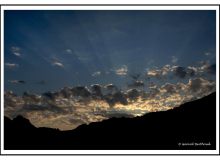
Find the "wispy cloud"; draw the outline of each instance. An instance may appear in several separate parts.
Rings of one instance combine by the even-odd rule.
[[[70,49],[66,49],[67,54],[68,53],[72,53],[72,51]]]
[[[178,60],[175,56],[172,56],[172,62],[176,63]]]
[[[101,71],[96,71],[98,72],[94,72],[92,75],[92,76],[96,76],[101,74]]]
[[[8,80],[9,82],[16,83],[25,83],[25,81],[21,80]]]
[[[56,65],[61,66],[63,66],[62,63],[55,62],[51,64],[53,65],[52,66]]]
[[[13,52],[19,51],[21,49],[18,47],[11,47]]]
[[[18,67],[20,65],[13,63],[5,63],[6,66],[13,67]]]
[[[206,52],[205,55],[207,55],[207,56],[212,54],[210,52]]]
[[[17,56],[22,56],[18,53],[12,53]]]

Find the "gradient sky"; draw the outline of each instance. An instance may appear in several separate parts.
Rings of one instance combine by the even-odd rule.
[[[178,106],[183,103],[200,98],[216,90],[216,10],[197,10],[193,11],[187,10],[170,10],[165,11],[143,10],[124,11],[108,10],[93,11],[89,10],[61,10],[57,11],[37,10],[16,11],[6,10],[4,14],[4,73],[5,115],[12,118],[20,114],[28,118],[37,127],[42,126],[53,127],[61,129],[72,129],[81,124],[99,121],[113,117],[130,117],[139,116],[145,113],[160,110],[166,110]]]

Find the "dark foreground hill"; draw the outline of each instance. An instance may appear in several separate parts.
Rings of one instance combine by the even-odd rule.
[[[29,120],[19,116],[11,120],[4,116],[4,150],[43,150],[47,149],[52,150],[56,149],[59,150],[186,150],[216,150],[216,94],[215,92],[205,97],[191,102],[189,102],[184,104],[179,107],[165,111],[148,113],[140,117],[130,118],[113,118],[99,122],[90,123],[89,125],[82,125],[73,130],[67,131],[61,131],[50,128],[37,128],[31,124]]]

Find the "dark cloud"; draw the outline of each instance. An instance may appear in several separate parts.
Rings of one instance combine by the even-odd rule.
[[[150,94],[152,94],[152,97],[155,97],[161,94],[161,91],[160,90],[155,83],[151,82],[149,85],[150,90]]]
[[[98,94],[96,95],[101,95],[103,90],[103,87],[101,85],[97,84],[92,84],[91,86],[93,93]]]
[[[21,80],[10,80],[12,81],[8,80],[9,82],[16,83],[23,83],[24,85],[25,81]]]
[[[127,118],[131,118],[136,117],[134,115],[125,113],[111,113],[107,115],[109,119],[110,118],[114,118],[112,117],[119,118],[123,117]]]
[[[24,93],[23,91],[23,96],[19,98],[22,100],[27,104],[28,103],[36,103],[40,102],[40,100],[41,96],[37,95],[29,95],[29,92],[25,91]]]
[[[127,85],[127,87],[145,87],[145,84],[141,81],[136,81],[134,82],[133,82]]]
[[[161,88],[164,92],[168,94],[172,94],[177,93],[176,88],[174,84],[166,83],[166,84],[161,87]]]
[[[150,77],[146,77],[146,81],[150,81]]]
[[[213,65],[209,65],[205,68],[207,69],[209,74],[216,74],[216,64],[211,64]]]
[[[194,93],[198,95],[202,95],[209,92],[213,92],[216,91],[216,83],[214,82],[210,82],[205,80],[201,78],[197,78],[193,79],[190,79],[188,84],[186,85],[185,86],[185,91],[189,93]]]
[[[173,66],[171,71],[175,73],[173,74],[174,76],[179,78],[184,79],[187,74],[187,72],[186,72],[184,67],[178,66]]]
[[[17,83],[25,83],[25,81],[19,80],[18,79]]]
[[[71,98],[69,97],[74,96],[83,98],[87,98],[91,96],[92,94],[90,90],[87,87],[83,86],[78,86],[74,88],[66,87],[62,88],[62,90],[57,92],[48,92],[41,94],[44,96],[48,99],[52,100],[53,101],[58,98],[62,98],[60,97],[67,98]]]
[[[48,91],[50,92],[46,92],[42,94],[45,98],[46,96],[46,100],[49,100],[47,99],[54,101],[61,96],[61,93],[59,92],[52,92]]]
[[[83,98],[90,97],[92,93],[91,92],[87,87],[83,86],[78,86],[72,89],[73,95],[74,96],[79,96]]]
[[[137,101],[138,99],[141,94],[141,92],[139,90],[135,89],[131,89],[127,91],[127,98],[131,101]]]
[[[187,67],[187,68],[189,72],[187,72],[187,75],[191,76],[189,77],[194,77],[197,70],[197,69],[191,66]]]
[[[137,81],[141,74],[141,73],[137,74],[131,74],[130,77],[134,79],[136,81]]]
[[[104,100],[109,104],[110,108],[113,108],[115,104],[119,103],[120,104],[124,105],[128,105],[128,100],[127,102],[126,94],[119,90],[117,91],[116,92],[112,94],[113,93],[110,93],[106,95],[104,95]]]
[[[211,65],[210,63],[209,65],[209,61],[206,62],[202,61],[197,63],[200,67],[201,65],[201,69],[205,69],[209,71],[207,72],[210,74],[216,74],[216,63]]]

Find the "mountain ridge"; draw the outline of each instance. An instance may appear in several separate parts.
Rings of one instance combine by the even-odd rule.
[[[41,149],[49,149],[68,150],[72,149],[79,150],[89,150],[93,149],[104,150],[110,150],[114,149],[121,150],[178,150],[178,149],[182,150],[187,149],[196,150],[200,149],[211,150],[216,148],[216,91],[207,96],[200,99],[185,103],[176,108],[165,111],[147,113],[140,117],[128,118],[123,117],[121,118],[112,118],[98,122],[93,122],[87,125],[85,124],[79,126],[75,129],[71,130],[61,131],[58,129],[39,127],[41,128],[32,127],[29,125],[28,129],[19,130],[20,125],[12,125],[14,119],[10,121],[9,117],[5,117],[5,130],[4,149],[23,149],[28,150],[32,149],[36,150]],[[12,134],[10,134],[15,132],[21,139],[15,139]],[[197,145],[196,147],[195,143],[200,144],[211,144],[209,145]],[[28,121],[24,121],[27,127]],[[195,145],[185,145],[187,144],[193,144]],[[211,102],[215,102],[212,105]]]

